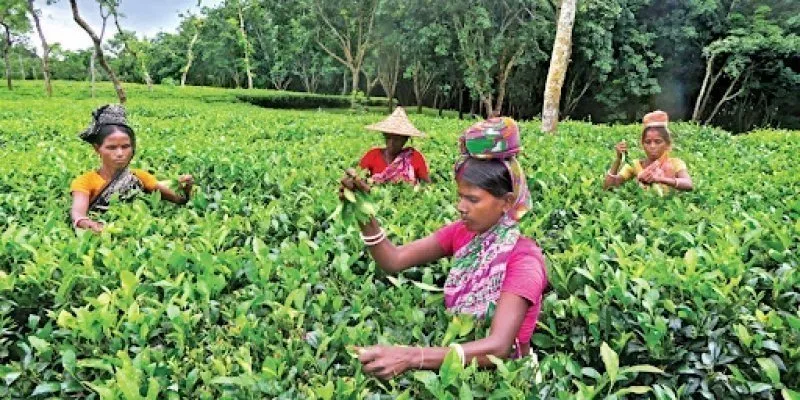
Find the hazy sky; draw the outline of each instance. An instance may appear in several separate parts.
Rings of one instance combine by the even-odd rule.
[[[180,20],[178,13],[190,10],[195,13],[199,13],[198,0],[121,0],[120,12],[125,15],[120,22],[124,30],[133,30],[148,37],[152,37],[160,31],[174,32],[178,27]],[[75,50],[87,48],[93,45],[87,33],[74,22],[68,0],[59,0],[58,4],[47,6],[45,0],[36,0],[33,4],[42,11],[41,25],[48,43],[60,42],[65,49]],[[99,33],[101,20],[96,0],[77,0],[78,6],[81,16]],[[36,32],[29,35],[32,43],[40,50],[40,40]],[[201,6],[214,6],[222,2],[222,0],[202,0]],[[106,33],[106,38],[116,31],[113,22],[110,17]]]

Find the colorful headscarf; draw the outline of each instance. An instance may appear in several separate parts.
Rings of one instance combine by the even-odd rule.
[[[531,207],[531,200],[524,172],[516,157],[522,149],[518,124],[512,118],[504,117],[495,117],[476,123],[466,130],[459,139],[459,143],[461,150],[461,156],[454,166],[457,177],[464,164],[469,158],[484,159],[499,159],[504,163],[510,174],[512,181],[513,194],[516,200],[508,214],[514,221],[519,221]]]
[[[378,183],[390,182],[391,183],[407,182],[412,184],[416,183],[416,177],[413,165],[412,164],[412,158],[414,151],[412,148],[406,148],[399,153],[395,158],[382,172],[372,175],[372,180]]]
[[[460,140],[462,155],[455,167],[457,177],[467,158],[473,158],[502,160],[510,173],[515,202],[511,209],[490,229],[475,236],[471,241],[456,252],[453,266],[449,272],[444,286],[445,304],[448,310],[455,313],[467,313],[479,316],[486,315],[489,305],[496,302],[499,298],[507,266],[508,258],[521,235],[518,222],[531,207],[531,200],[524,173],[516,157],[521,150],[518,124],[512,118],[492,118],[474,125],[464,132]]]

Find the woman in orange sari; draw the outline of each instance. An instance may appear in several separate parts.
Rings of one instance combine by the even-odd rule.
[[[646,189],[653,187],[658,193],[663,195],[673,189],[684,191],[693,191],[693,183],[685,164],[680,158],[670,157],[672,137],[668,127],[668,116],[665,112],[658,110],[643,116],[644,127],[641,138],[641,142],[647,158],[640,160],[636,160],[631,164],[625,163],[623,159],[628,150],[626,142],[622,141],[616,145],[616,158],[604,181],[604,188],[608,189],[619,186],[625,182],[635,177],[642,188]]]
[[[94,111],[88,128],[79,135],[81,139],[92,145],[100,161],[100,168],[82,174],[71,182],[70,189],[73,200],[70,215],[74,228],[102,232],[104,225],[90,217],[89,213],[102,213],[108,210],[112,197],[116,196],[121,200],[130,200],[140,193],[160,192],[162,199],[178,204],[186,204],[190,197],[194,181],[192,175],[183,175],[178,178],[180,189],[179,193],[160,182],[149,172],[139,169],[130,168],[129,165],[135,153],[136,143],[134,131],[128,124],[125,107],[113,104],[103,106]]]

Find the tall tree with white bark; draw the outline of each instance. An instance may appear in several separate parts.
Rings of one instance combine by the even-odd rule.
[[[577,0],[562,0],[555,39],[545,88],[541,131],[552,134],[556,132],[559,118],[559,107],[562,87],[565,79],[570,57],[572,45],[572,29],[574,24]]]

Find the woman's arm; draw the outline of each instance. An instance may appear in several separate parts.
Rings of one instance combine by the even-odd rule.
[[[445,256],[446,255],[433,234],[426,237],[398,247],[391,243],[388,238],[372,246],[368,246],[369,251],[378,266],[385,271],[391,274],[395,274],[413,266],[432,262]],[[369,222],[361,227],[362,235],[368,237],[377,235],[382,231],[376,219],[372,218]]]
[[[622,159],[623,154],[627,152],[627,146],[624,141],[619,143],[615,146],[616,156],[611,168],[607,173],[604,180],[603,186],[606,190],[610,188],[616,187],[621,185],[624,181],[618,174]]]
[[[693,191],[693,182],[686,169],[682,169],[682,170],[678,172],[674,178],[664,177],[660,177],[658,181],[663,184],[670,186],[678,190],[685,191]]]
[[[371,218],[370,221],[359,226],[365,243],[369,237],[379,241],[367,246],[371,255],[381,269],[392,274],[400,272],[412,266],[434,261],[445,256],[445,253],[433,235],[412,242],[408,244],[397,247],[384,237],[381,241],[379,238],[385,234],[375,218]],[[341,181],[339,197],[341,201],[345,201],[343,196],[344,190],[358,191],[369,193],[371,189],[367,183],[358,178],[356,171],[352,169],[348,169],[345,176]]]
[[[485,338],[462,344],[467,365],[475,358],[480,366],[492,366],[493,364],[487,356],[491,355],[502,359],[510,356],[511,349],[530,305],[529,301],[513,293],[503,292],[498,300],[489,335]],[[359,350],[359,358],[364,367],[364,371],[375,375],[383,379],[388,379],[410,369],[438,369],[451,348],[447,347],[430,347],[374,346]]]
[[[95,232],[101,232],[103,228],[103,224],[91,220],[87,215],[90,199],[90,195],[86,193],[78,191],[73,191],[72,193],[73,201],[70,214],[74,227],[82,229],[89,229]]]

